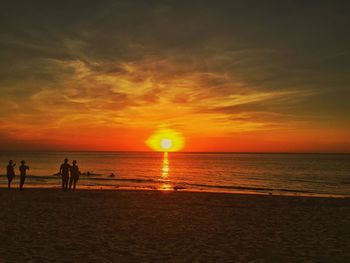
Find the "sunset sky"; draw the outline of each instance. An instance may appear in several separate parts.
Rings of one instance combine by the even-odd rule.
[[[0,150],[150,150],[145,142],[157,129],[171,129],[181,134],[186,140],[184,151],[297,152],[350,152],[350,27],[349,4],[344,1],[128,1],[1,1],[0,18]]]

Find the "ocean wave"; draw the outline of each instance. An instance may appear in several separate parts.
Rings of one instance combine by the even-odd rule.
[[[205,184],[185,182],[173,182],[170,180],[155,179],[135,178],[118,178],[81,176],[79,181],[82,185],[97,186],[111,185],[120,186],[120,184],[127,187],[145,188],[154,189],[162,189],[162,184],[168,184],[169,189],[178,190],[206,190],[222,192],[223,191],[232,192],[237,191],[242,192],[246,191],[253,192],[260,192],[270,193],[277,192],[313,194],[323,194],[318,192],[306,190],[283,188],[261,187],[248,186],[236,185],[227,185]],[[30,179],[28,183],[34,183],[36,182],[48,185],[56,183],[60,181],[60,176],[42,176],[30,175],[26,178]],[[6,177],[6,175],[0,175],[4,180]]]
[[[292,189],[280,188],[275,188],[255,187],[240,186],[234,185],[236,186],[228,185],[215,185],[201,184],[185,183],[185,185],[193,186],[196,187],[200,187],[218,189],[238,190],[240,190],[245,191],[243,190],[250,191],[261,191],[272,192],[274,191],[300,193],[312,193],[312,192],[305,190]]]

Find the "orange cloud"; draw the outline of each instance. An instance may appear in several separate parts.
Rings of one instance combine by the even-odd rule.
[[[294,140],[284,133],[287,129],[302,130],[306,121],[302,118],[293,116],[288,110],[288,101],[301,100],[313,94],[298,89],[283,91],[264,91],[254,87],[250,87],[232,77],[218,73],[199,72],[191,65],[183,69],[172,60],[144,60],[137,63],[112,63],[94,62],[89,64],[79,60],[68,61],[46,60],[47,65],[63,72],[59,82],[40,86],[28,99],[22,102],[6,101],[8,108],[18,109],[20,112],[8,111],[5,120],[0,123],[2,130],[12,130],[12,136],[25,141],[42,141],[53,142],[54,147],[87,149],[130,150],[145,150],[144,140],[152,131],[162,127],[169,127],[185,134],[189,142],[185,150],[219,150],[248,151],[274,149],[278,151],[303,149],[304,137],[301,133]],[[282,142],[276,140],[276,138],[283,138]],[[197,138],[203,138],[200,142]]]

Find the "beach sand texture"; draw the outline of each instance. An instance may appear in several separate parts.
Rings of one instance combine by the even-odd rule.
[[[22,192],[15,190],[0,189],[0,262],[169,262],[331,262],[350,262],[350,199],[249,195],[243,195],[212,193],[165,192],[156,191],[86,190],[64,193],[57,189],[26,189]]]

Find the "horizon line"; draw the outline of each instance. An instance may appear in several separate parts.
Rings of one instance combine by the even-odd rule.
[[[251,151],[243,151],[245,152],[239,151],[178,151],[174,152],[167,152],[170,153],[179,153],[192,154],[201,153],[224,154],[329,154],[346,155],[350,154],[350,152],[277,152]],[[130,151],[124,150],[0,150],[1,153],[24,152],[36,152],[40,153],[47,152],[99,152],[122,153],[165,153],[162,151],[156,151],[148,150],[150,151],[145,151],[139,150],[141,151],[131,150]]]

